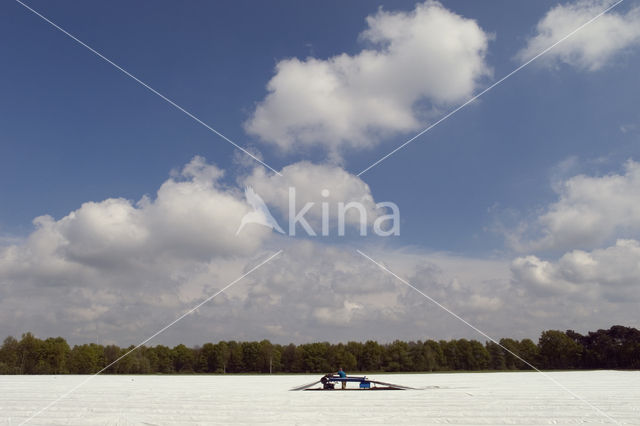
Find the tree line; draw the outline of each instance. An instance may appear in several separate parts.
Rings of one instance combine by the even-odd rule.
[[[265,340],[258,342],[221,341],[190,348],[182,344],[172,347],[160,345],[149,347],[143,346],[125,356],[134,346],[123,348],[113,345],[84,344],[71,347],[63,337],[40,339],[29,333],[23,334],[20,340],[10,336],[5,339],[0,349],[0,374],[93,374],[107,367],[103,374],[200,373],[327,373],[342,367],[348,372],[411,372],[495,370],[527,370],[534,366],[540,369],[640,369],[640,331],[631,327],[614,326],[607,330],[600,330],[582,335],[574,331],[549,330],[542,332],[537,344],[530,339],[517,340],[503,337],[498,343],[464,339],[413,341],[407,342],[398,340],[384,345],[374,341],[331,344],[327,342],[281,345]]]

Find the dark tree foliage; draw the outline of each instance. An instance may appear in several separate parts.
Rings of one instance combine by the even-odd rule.
[[[574,360],[576,368],[597,369],[640,369],[640,331],[634,328],[627,327],[616,325],[607,330],[600,329],[595,332],[589,332],[584,336],[571,330],[566,331],[567,336],[571,338],[580,348],[580,357]]]
[[[542,333],[537,344],[529,339],[518,340],[506,338],[496,342],[489,341],[484,344],[476,340],[461,339],[446,341],[396,341],[384,344],[373,341],[331,344],[327,342],[281,345],[265,340],[258,342],[223,341],[190,348],[182,344],[171,348],[166,346],[121,348],[115,345],[83,344],[70,348],[64,338],[59,337],[42,340],[29,333],[22,334],[20,341],[9,335],[0,346],[0,374],[92,374],[104,369],[104,374],[239,373],[323,373],[336,371],[341,367],[348,372],[407,372],[493,370],[525,370],[533,367],[543,369],[640,369],[640,331],[631,327],[614,326],[607,330],[600,330],[582,335],[574,331],[547,330]]]
[[[543,332],[539,340],[540,356],[542,365],[546,368],[553,369],[572,369],[580,367],[582,353],[584,349],[582,345],[574,340],[566,333],[556,330],[549,330]]]

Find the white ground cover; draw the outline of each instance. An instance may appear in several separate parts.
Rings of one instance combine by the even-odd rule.
[[[405,391],[312,392],[290,392],[289,388],[317,380],[320,375],[297,375],[259,376],[237,375],[215,376],[97,376],[27,424],[66,425],[91,425],[244,424],[248,425],[281,424],[516,424],[615,424],[582,401],[573,397],[539,373],[531,372],[508,373],[417,374],[371,375],[370,378],[424,389]],[[592,371],[588,372],[554,372],[549,375],[620,423],[640,425],[640,372]],[[20,424],[38,410],[89,376],[0,376],[0,425]]]

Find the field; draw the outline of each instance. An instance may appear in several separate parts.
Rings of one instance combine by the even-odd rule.
[[[75,392],[32,420],[28,424],[85,425],[247,424],[491,424],[601,424],[614,422],[557,386],[539,373],[529,372],[507,373],[418,374],[371,375],[371,378],[423,389],[406,391],[318,392],[289,392],[289,388],[319,379],[319,375],[235,376],[97,376]],[[640,372],[593,371],[589,372],[554,372],[549,375],[620,423],[640,425]],[[88,377],[86,376],[0,376],[0,425],[18,425],[36,411]]]

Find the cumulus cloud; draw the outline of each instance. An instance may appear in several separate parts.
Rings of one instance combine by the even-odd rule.
[[[441,313],[416,298],[411,290],[356,253],[354,249],[314,241],[281,238],[258,226],[247,241],[231,244],[224,240],[235,232],[239,218],[246,210],[240,192],[222,186],[219,181],[223,172],[197,157],[178,174],[164,183],[154,198],[146,198],[137,203],[118,198],[85,204],[59,220],[47,216],[36,219],[37,228],[28,238],[0,248],[0,318],[7,333],[18,334],[28,329],[42,336],[62,335],[74,342],[93,341],[97,335],[102,343],[114,342],[123,345],[136,343],[230,282],[280,248],[285,251],[167,332],[156,342],[197,344],[205,340],[266,338],[285,343],[289,341],[415,338],[442,336]],[[466,262],[451,256],[371,249],[375,256],[389,262],[399,274],[417,279],[415,284],[435,294],[451,307],[465,311],[474,321],[478,315],[498,313],[503,301],[494,295],[496,282],[508,283],[507,264],[503,262],[496,280],[493,264]],[[348,198],[368,194],[368,188],[360,181],[327,167],[298,164],[282,176],[298,184],[308,183],[310,191],[318,189],[313,181],[323,177],[336,176],[329,187]],[[225,211],[238,211],[231,226]]]
[[[197,157],[174,176],[162,184],[155,197],[146,197],[137,203],[117,198],[87,203],[59,220],[46,216],[36,219],[36,229],[25,239],[5,243],[0,249],[0,319],[7,334],[17,334],[30,330],[41,336],[63,335],[75,343],[95,340],[123,345],[137,343],[246,272],[279,249],[282,254],[249,275],[151,343],[193,344],[224,339],[269,339],[281,343],[320,340],[341,341],[374,339],[378,340],[479,337],[474,331],[357,253],[353,247],[317,240],[284,238],[259,225],[246,228],[239,237],[234,236],[241,217],[248,210],[239,188],[228,188],[221,183],[222,171]],[[360,248],[426,293],[479,328],[495,336],[535,337],[542,328],[569,328],[600,327],[611,320],[634,325],[640,242],[627,238],[608,248],[589,251],[572,251],[555,262],[528,255],[512,261],[473,258],[412,248],[383,247],[365,241]],[[319,191],[318,182],[332,184],[331,191],[347,198],[370,195],[366,185],[354,177],[328,166],[299,163],[284,171],[282,179],[305,187],[311,193]],[[279,183],[275,177],[254,172],[247,178],[277,200]]]
[[[515,248],[522,251],[557,250],[576,248],[591,248],[598,247],[610,240],[620,236],[637,234],[640,229],[640,163],[630,160],[625,163],[623,172],[619,174],[614,173],[602,176],[594,176],[578,175],[559,182],[554,186],[559,198],[541,213],[532,225],[526,230],[529,235],[539,233],[541,237],[523,241],[512,235]]]
[[[582,69],[592,71],[598,70],[606,64],[615,56],[636,47],[640,44],[640,8],[634,7],[626,13],[620,13],[614,10],[602,16],[553,48],[539,59],[552,65],[563,63]],[[537,25],[536,35],[529,39],[526,46],[516,55],[519,60],[525,62],[542,51],[597,15],[613,3],[609,0],[582,0],[572,3],[558,5],[551,9]]]
[[[605,299],[611,302],[638,302],[640,298],[640,242],[632,239],[620,239],[612,246],[591,251],[573,250],[565,254],[556,261],[546,261],[532,255],[516,258],[512,264],[514,279],[521,284],[527,285],[531,291],[544,295],[569,295],[580,299],[595,300]]]
[[[268,241],[255,254],[208,258],[166,258],[161,261],[138,262],[132,267],[103,269],[75,262],[68,263],[54,274],[46,265],[61,259],[51,252],[46,258],[34,255],[31,267],[12,274],[10,270],[26,258],[14,259],[11,253],[28,247],[12,247],[0,255],[0,318],[7,334],[30,330],[41,336],[62,335],[74,342],[93,341],[97,334],[101,342],[125,345],[138,342],[238,277],[277,249],[284,249],[282,254],[254,272],[166,332],[152,343],[193,344],[224,339],[248,340],[268,338],[279,343],[317,340],[340,341],[374,339],[378,340],[442,338],[482,338],[471,329],[348,247],[322,243],[314,240],[281,239],[276,245]],[[586,318],[596,327],[618,318],[626,324],[635,311],[634,303],[623,306],[603,301],[549,299],[546,293],[536,291],[537,283],[524,279],[508,261],[481,259],[409,249],[366,246],[361,248],[418,288],[481,329],[495,336],[536,337],[542,328],[584,328]],[[61,283],[52,283],[52,276]]]
[[[234,235],[241,216],[249,210],[239,194],[222,186],[219,181],[223,172],[196,156],[182,171],[161,186],[155,198],[145,197],[137,203],[121,198],[113,198],[98,202],[88,202],[59,220],[46,215],[34,219],[36,229],[23,241],[0,248],[0,280],[3,292],[3,312],[12,317],[32,320],[39,317],[44,324],[62,324],[102,313],[107,320],[120,325],[125,316],[112,316],[114,303],[123,303],[137,313],[136,305],[174,304],[162,292],[173,294],[173,285],[181,280],[182,275],[213,258],[248,256],[260,249],[269,232],[266,228],[256,227],[239,236]],[[47,307],[49,299],[55,306]]]
[[[346,207],[351,201],[362,206],[365,218],[364,225],[371,223],[385,211],[376,208],[374,199],[368,185],[358,177],[337,166],[326,164],[315,164],[304,161],[285,166],[279,175],[269,173],[263,168],[255,168],[251,174],[243,180],[245,185],[252,186],[268,204],[279,210],[285,218],[291,219],[290,210],[290,200],[295,201],[294,216],[300,212],[307,203],[314,203],[304,216],[315,233],[321,234],[323,216],[326,217],[329,233],[338,226],[338,204],[343,202]],[[345,211],[345,225],[359,226],[361,218],[360,212],[353,207]],[[324,202],[328,208],[326,215],[321,208]],[[290,187],[294,192],[294,197],[290,196]]]
[[[180,173],[162,184],[155,198],[144,197],[136,203],[123,199],[109,199],[99,202],[88,202],[58,221],[48,216],[35,219],[38,229],[34,235],[45,240],[54,241],[58,251],[67,259],[84,263],[118,261],[123,259],[134,260],[140,256],[179,256],[201,258],[209,258],[219,255],[245,254],[256,249],[267,234],[265,229],[255,227],[239,236],[234,235],[240,219],[249,209],[239,192],[224,187],[218,182],[224,172],[213,165],[208,165],[202,157],[195,157]]]
[[[511,263],[513,291],[526,301],[527,316],[539,323],[550,323],[555,328],[569,328],[602,327],[602,323],[609,324],[616,323],[637,324],[633,311],[639,300],[640,254],[640,242],[637,237],[640,232],[640,163],[629,160],[625,165],[623,172],[597,176],[577,175],[558,182],[555,186],[559,199],[552,203],[535,218],[533,225],[521,224],[520,231],[531,238],[512,237],[516,248],[529,254],[517,257]]]
[[[35,229],[26,239],[6,241],[0,249],[0,321],[18,333],[29,329],[43,334],[93,337],[97,332],[110,341],[132,343],[162,322],[166,322],[241,275],[284,244],[267,227],[249,224],[238,236],[236,232],[242,216],[250,210],[239,187],[227,187],[220,182],[224,172],[198,156],[162,184],[154,197],[143,197],[139,202],[118,198],[86,203],[58,220],[46,215],[34,219]],[[340,267],[342,255],[329,249],[321,251],[301,245],[294,248],[299,266],[290,273],[276,269],[247,281],[255,285],[249,290],[225,293],[215,302],[225,304],[222,316],[213,318],[206,324],[213,330],[219,330],[225,338],[232,338],[237,328],[225,329],[224,318],[241,319],[245,308],[262,301],[272,318],[252,336],[257,338],[262,330],[286,329],[285,320],[276,316],[283,306],[274,306],[266,300],[283,300],[287,291],[301,300],[287,299],[292,305],[288,312],[297,312],[296,305],[302,305],[310,322],[325,323],[341,318],[346,322],[357,319],[357,302],[344,301],[337,304],[325,292],[340,287],[350,273]],[[279,203],[280,186],[295,185],[303,202],[326,188],[332,191],[331,200],[358,200],[368,209],[373,209],[373,201],[367,184],[338,168],[301,163],[284,169],[282,180],[255,171],[248,179],[274,202]],[[303,271],[315,259],[317,268],[308,273]],[[255,312],[249,314],[249,321],[259,321]],[[310,297],[308,291],[317,289],[318,297]],[[360,284],[357,291],[362,292],[367,285]],[[320,253],[327,254],[319,264]],[[306,276],[311,282],[300,282]]]
[[[382,137],[399,132],[414,131],[424,125],[424,120],[434,108],[460,101],[470,96],[480,80],[491,73],[484,59],[490,37],[476,22],[453,13],[434,0],[418,4],[411,12],[392,12],[380,10],[377,14],[367,17],[367,29],[361,33],[360,39],[371,46],[354,55],[344,53],[327,59],[309,58],[302,60],[295,58],[282,60],[277,64],[274,76],[267,85],[268,94],[256,107],[252,115],[245,125],[247,131],[287,152],[322,146],[336,159],[343,148],[364,148],[374,146]]]
[[[306,332],[319,339],[336,340],[359,340],[371,338],[379,340],[410,339],[449,335],[473,336],[474,332],[436,306],[359,254],[351,248],[320,244],[312,241],[294,241],[286,247],[281,262],[275,263],[259,272],[269,290],[260,293],[280,296],[273,308],[281,306],[285,309],[278,316],[278,325],[291,331],[298,341],[307,341]],[[491,323],[489,318],[503,315],[500,297],[495,295],[510,286],[508,262],[465,258],[443,253],[428,253],[417,250],[401,250],[390,248],[363,247],[365,252],[385,264],[396,273],[408,279],[418,288],[469,319],[495,331],[496,325]],[[258,301],[255,305],[266,306],[268,300]],[[247,300],[254,298],[250,293]]]
[[[439,337],[446,333],[451,336],[474,335],[428,302],[349,248],[307,240],[286,239],[277,244],[284,252],[171,329],[156,342],[197,344],[205,340],[269,338],[279,342],[319,340],[347,340]],[[12,268],[27,260],[29,246],[11,248],[0,255],[0,278],[2,293],[0,299],[0,318],[7,332],[18,333],[28,329],[40,335],[63,335],[76,342],[91,340],[98,334],[101,341],[128,344],[139,341],[233,280],[265,258],[272,251],[266,247],[255,254],[205,259],[173,258],[155,262],[149,260],[124,268],[101,269],[95,266],[61,259],[59,254],[49,253],[47,257],[33,256],[31,267],[11,272]],[[442,255],[411,254],[372,249],[372,253],[389,263],[397,273],[415,279],[415,284],[474,321],[486,314],[501,314],[494,294],[499,280],[501,287],[508,283],[508,264],[503,262],[499,271],[490,272],[495,266],[478,262],[465,264],[464,260]],[[55,275],[62,283],[51,283],[51,268],[41,269],[40,264],[60,260],[64,265]],[[22,258],[12,258],[12,252],[23,251]],[[485,317],[483,326],[490,325]]]

